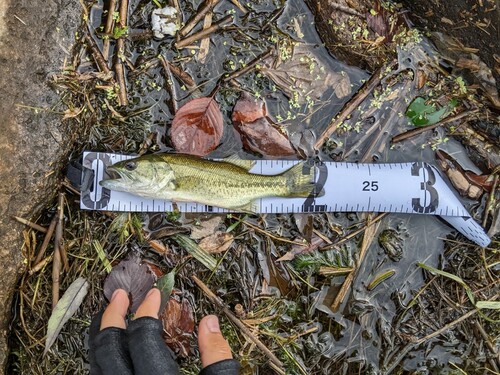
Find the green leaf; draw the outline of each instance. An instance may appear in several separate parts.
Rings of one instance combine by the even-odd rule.
[[[377,287],[378,285],[393,276],[396,272],[394,269],[390,269],[374,277],[374,279],[367,285],[367,289],[370,291]]]
[[[471,302],[474,306],[476,306],[475,299],[472,291],[470,287],[459,277],[450,273],[435,268],[424,264],[422,263],[417,263],[418,266],[431,272],[446,277],[455,281],[464,287],[465,291]]]
[[[426,104],[426,100],[421,97],[416,97],[413,101],[407,108],[406,115],[414,126],[426,126],[435,124],[447,115],[457,105],[457,101],[454,99],[450,100],[448,104],[443,107],[438,109],[435,104]]]
[[[44,355],[46,354],[55,341],[65,323],[71,318],[78,309],[83,301],[88,291],[89,285],[86,279],[80,277],[73,282],[68,288],[55,307],[49,319],[48,323]]]
[[[215,271],[217,267],[217,263],[216,259],[207,252],[199,247],[198,244],[191,239],[187,236],[182,234],[177,234],[172,237],[176,242],[196,259],[211,271]]]
[[[93,244],[94,248],[97,253],[98,257],[101,262],[107,273],[110,273],[112,269],[112,265],[111,264],[107,258],[103,248],[99,241],[95,240],[94,239]]]
[[[476,303],[476,307],[480,309],[489,309],[500,310],[500,302],[498,301],[479,301]]]
[[[172,271],[158,279],[157,283],[157,287],[160,291],[161,295],[161,299],[160,312],[162,312],[168,302],[173,289],[174,284],[175,280],[175,273],[176,272]]]

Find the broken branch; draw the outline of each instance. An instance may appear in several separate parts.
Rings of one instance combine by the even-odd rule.
[[[215,23],[211,26],[196,33],[182,40],[175,43],[175,46],[178,50],[186,47],[193,43],[205,38],[211,34],[218,31],[228,24],[233,21],[233,15],[228,15]]]
[[[33,264],[37,265],[42,259],[43,255],[44,255],[45,251],[49,244],[55,229],[58,219],[56,215],[52,220],[47,231],[41,246]]]
[[[88,35],[85,35],[85,39],[91,52],[92,56],[100,71],[106,74],[107,75],[111,75],[111,72],[108,66],[106,61],[100,51],[92,37]]]
[[[125,106],[128,104],[127,91],[125,77],[125,72],[123,64],[125,53],[125,35],[121,36],[117,39],[115,63],[114,67],[116,76],[116,80],[118,84],[119,89],[118,96],[120,106]],[[127,26],[128,0],[121,0],[119,14],[120,12],[118,24],[121,30],[125,30]]]
[[[328,126],[316,142],[314,146],[316,150],[320,150],[323,144],[351,114],[372,92],[380,83],[383,77],[382,73],[386,68],[385,64],[383,66],[376,70],[369,80],[365,82],[361,88],[344,106],[336,117]]]
[[[42,233],[46,233],[48,229],[37,224],[20,217],[14,216],[12,218],[21,223],[29,227]]]
[[[110,35],[112,34],[114,23],[114,17],[113,17],[116,7],[116,0],[110,0],[106,23],[104,32],[105,36],[103,40],[103,50],[102,55],[105,61],[108,61],[110,44]]]
[[[186,36],[200,21],[218,2],[220,0],[206,0],[200,7],[195,15],[186,24],[179,32],[179,35],[182,37]]]

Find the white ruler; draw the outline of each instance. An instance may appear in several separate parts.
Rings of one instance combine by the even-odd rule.
[[[465,236],[481,246],[487,246],[491,241],[480,225],[474,221],[450,188],[445,182],[436,168],[424,162],[371,164],[325,162],[314,166],[316,174],[316,192],[324,188],[325,194],[320,197],[315,197],[313,192],[309,198],[261,198],[257,205],[259,213],[341,212],[387,212],[413,214],[439,215]],[[168,201],[142,198],[128,193],[113,191],[100,187],[99,182],[106,177],[106,166],[135,156],[92,152],[85,152],[83,159],[84,170],[82,180],[81,208],[93,210],[152,212],[165,212],[174,210],[173,202]],[[288,160],[258,160],[250,172],[258,174],[273,175],[288,169],[299,162]],[[230,210],[195,203],[183,202],[176,202],[177,209],[184,212],[205,212],[222,213]]]

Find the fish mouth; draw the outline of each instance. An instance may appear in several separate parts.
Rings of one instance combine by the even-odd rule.
[[[100,186],[113,190],[123,190],[132,179],[126,171],[120,170],[112,166],[108,166],[106,169],[106,174],[110,177],[104,179],[99,182]]]

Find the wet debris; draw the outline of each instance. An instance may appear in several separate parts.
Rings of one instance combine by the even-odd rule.
[[[478,175],[472,172],[464,170],[451,156],[442,150],[438,150],[436,153],[437,162],[439,166],[447,176],[452,184],[462,196],[477,200],[481,197],[484,191],[491,192],[494,177],[490,175]]]
[[[404,254],[404,242],[402,236],[396,230],[392,229],[385,229],[379,234],[378,238],[378,242],[380,246],[391,260],[395,262],[400,261]]]
[[[177,12],[177,8],[168,6],[158,9],[154,9],[151,16],[151,22],[153,34],[155,38],[161,39],[167,36],[175,36],[179,28]]]

